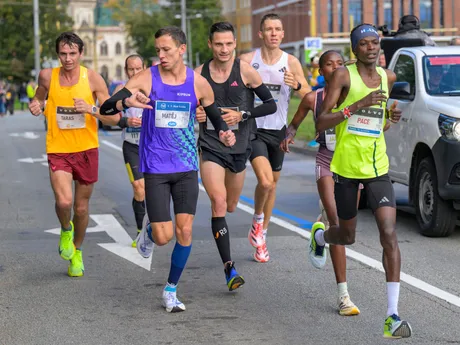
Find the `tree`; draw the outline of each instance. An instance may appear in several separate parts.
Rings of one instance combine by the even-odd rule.
[[[24,2],[10,2],[0,6],[0,78],[6,78],[16,81],[26,81],[32,77],[30,73],[34,68],[34,43],[33,20],[33,4],[31,0],[24,0]],[[71,30],[72,24],[72,19],[67,15],[63,9],[67,7],[68,0],[40,0],[39,16],[40,30],[41,62],[46,57],[55,57],[55,40],[60,33],[67,30]]]
[[[169,6],[162,6],[152,2],[151,0],[110,0],[106,5],[115,9],[114,14],[118,20],[123,20],[128,30],[129,35],[133,42],[134,47],[140,55],[151,62],[156,55],[154,34],[159,28],[169,25],[181,26],[180,10],[181,0],[171,0]],[[187,17],[190,24],[190,35],[187,35],[187,42],[192,44],[193,51],[192,54],[193,61],[195,61],[195,55],[198,51],[201,63],[212,55],[207,45],[208,34],[209,28],[214,22],[222,20],[220,2],[213,0],[187,0]]]

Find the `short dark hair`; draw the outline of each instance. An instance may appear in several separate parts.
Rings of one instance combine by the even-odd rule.
[[[324,52],[319,59],[319,67],[322,68],[326,62],[326,56],[333,53],[337,54],[344,60],[343,56],[340,51],[334,50],[328,50]]]
[[[265,15],[264,15],[261,20],[260,25],[260,31],[264,30],[263,29],[263,26],[266,20],[280,20],[281,22],[281,18],[278,14],[274,13],[269,13]]]
[[[80,55],[83,51],[84,43],[78,35],[72,32],[62,32],[56,40],[56,53],[59,54],[59,48],[61,44],[70,46],[71,48],[73,45],[77,45]]]
[[[127,70],[127,66],[128,60],[136,58],[139,58],[141,60],[142,64],[143,65],[144,65],[144,61],[143,57],[137,54],[131,54],[133,55],[129,55],[125,60],[125,71]]]
[[[177,46],[184,44],[188,44],[186,42],[186,36],[184,32],[178,27],[174,26],[168,26],[161,28],[155,33],[155,37],[156,39],[165,35],[169,35],[176,42]]]
[[[211,27],[209,33],[209,39],[211,42],[214,34],[214,33],[219,32],[217,33],[226,32],[231,32],[235,38],[235,31],[233,25],[229,22],[217,22],[219,23],[214,23]]]

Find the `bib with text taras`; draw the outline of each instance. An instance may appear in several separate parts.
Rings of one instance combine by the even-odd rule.
[[[75,107],[71,107],[57,106],[56,111],[56,116],[59,129],[78,129],[86,127],[86,123],[85,114],[81,114],[81,113],[77,111]]]
[[[267,84],[266,82],[265,86],[266,85],[270,92],[273,98],[277,104],[281,96],[281,85],[271,84]],[[263,103],[261,99],[257,97],[255,97],[254,104],[255,107],[260,105]]]
[[[209,118],[208,116],[207,118],[207,122],[206,126],[207,130],[211,130],[215,131],[215,129],[212,123]],[[218,107],[220,111],[221,110],[222,114],[224,114],[221,109],[224,108],[227,109],[233,110],[237,112],[239,111],[239,107],[227,107],[223,106],[225,107]],[[238,130],[239,128],[238,122],[237,124],[230,126],[228,126],[230,130]]]
[[[188,128],[189,123],[190,119],[190,114],[191,102],[166,101],[155,101],[155,126],[159,128]]]
[[[372,137],[380,137],[383,129],[385,111],[381,108],[376,108],[369,107],[360,109],[356,112],[348,119],[347,128],[348,132],[356,135]]]

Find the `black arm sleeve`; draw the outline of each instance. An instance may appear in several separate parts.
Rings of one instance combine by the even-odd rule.
[[[227,125],[221,116],[221,112],[218,108],[214,102],[210,105],[204,108],[206,115],[209,119],[216,130],[218,132],[221,130],[226,131],[229,129]]]
[[[126,98],[128,98],[133,94],[126,88],[124,88],[119,91],[113,95],[102,104],[100,108],[100,114],[103,115],[114,115],[120,112],[116,107],[117,102]]]
[[[251,114],[250,118],[255,118],[264,116],[272,114],[277,111],[277,107],[276,103],[271,94],[268,88],[265,84],[261,84],[261,85],[254,89],[253,89],[255,93],[259,98],[264,103],[252,109],[248,110]]]

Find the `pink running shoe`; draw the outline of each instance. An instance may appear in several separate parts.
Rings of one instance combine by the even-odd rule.
[[[265,263],[269,261],[269,255],[267,247],[265,243],[263,245],[257,248],[256,247],[256,251],[254,254],[254,260],[260,263]]]

